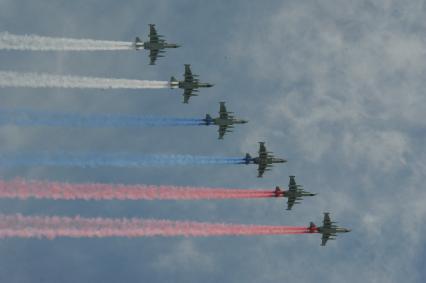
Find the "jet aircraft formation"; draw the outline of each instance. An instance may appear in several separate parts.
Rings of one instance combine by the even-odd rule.
[[[178,88],[183,89],[184,103],[187,104],[191,96],[197,96],[199,88],[213,87],[213,84],[199,82],[198,75],[192,73],[190,64],[185,64],[184,80],[178,81],[175,77],[171,77],[170,82],[171,88]],[[258,156],[254,157],[247,153],[243,159],[245,164],[256,164],[258,173],[257,178],[263,177],[265,171],[270,171],[274,164],[288,162],[284,159],[275,157],[272,152],[268,151],[263,141],[259,143]],[[149,41],[143,44],[137,36],[134,43],[136,49],[144,48],[150,50],[150,65],[154,65],[157,57],[159,53],[163,53],[165,48],[175,48],[180,46],[176,44],[170,44],[163,40],[163,36],[158,35],[154,24],[149,24],[150,30]],[[219,118],[212,118],[208,113],[203,121],[205,125],[209,125],[213,124],[218,126],[219,139],[223,139],[225,134],[231,130],[235,124],[244,124],[248,122],[247,120],[237,119],[226,110],[225,101],[220,102]],[[310,196],[315,196],[316,194],[304,190],[301,185],[296,185],[295,176],[290,176],[288,190],[282,190],[277,186],[274,193],[276,197],[283,197],[287,198],[287,210],[291,210],[294,204],[298,204],[303,197]],[[328,240],[334,240],[337,233],[343,233],[350,232],[350,229],[339,227],[331,221],[329,212],[324,212],[323,226],[317,227],[312,221],[308,228],[309,232],[322,234],[322,241],[321,245],[324,247]]]
[[[127,43],[129,49],[142,50],[149,50],[149,65],[155,65],[158,57],[164,57],[165,50],[169,48],[177,48],[181,46],[174,43],[167,43],[163,35],[158,34],[154,24],[150,24],[148,40],[143,42],[138,36],[133,43]],[[192,72],[190,64],[184,64],[185,68],[183,76],[183,80],[179,81],[175,77],[171,77],[169,83],[170,88],[178,88],[183,90],[183,103],[188,104],[191,97],[198,96],[199,88],[210,88],[214,86],[212,83],[199,82],[198,75]],[[248,153],[240,159],[238,157],[238,164],[253,164],[257,165],[257,177],[262,178],[266,171],[270,171],[275,164],[286,163],[286,159],[277,157],[270,151],[267,148],[264,141],[260,141],[257,156],[253,156]],[[223,140],[226,133],[232,132],[234,125],[248,123],[248,121],[243,119],[235,118],[232,112],[228,111],[224,101],[220,101],[219,116],[214,119],[210,114],[206,114],[205,118],[200,120],[202,125],[214,125],[218,126],[218,139]],[[322,236],[321,246],[325,246],[328,240],[334,240],[338,233],[343,233],[350,232],[350,229],[337,226],[336,223],[331,220],[329,212],[325,212],[323,218],[322,226],[316,226],[312,221],[308,227],[304,226],[302,228],[308,233],[320,233]],[[303,197],[314,196],[317,194],[303,190],[303,187],[297,184],[294,176],[290,176],[289,184],[287,190],[281,189],[278,185],[275,189],[272,196],[287,198],[286,209],[291,211],[295,204],[299,204]]]

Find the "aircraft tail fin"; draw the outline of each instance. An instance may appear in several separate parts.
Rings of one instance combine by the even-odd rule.
[[[283,196],[284,196],[284,192],[281,190],[279,186],[276,186],[275,190],[274,192],[276,197]]]
[[[251,155],[248,153],[246,153],[245,158],[245,163],[248,164],[249,164],[252,159]]]
[[[173,88],[177,88],[179,85],[179,83],[177,79],[173,76],[170,78],[170,87]],[[183,102],[186,103],[188,102]]]
[[[210,123],[211,123],[213,119],[212,118],[209,114],[206,114],[205,118],[207,126],[208,125],[210,125]]]
[[[316,225],[312,222],[310,222],[310,224],[308,228],[309,232],[312,233],[316,232],[317,230],[317,229]]]
[[[143,47],[143,44],[140,38],[138,37],[136,37],[134,42],[133,43],[133,47],[137,50],[138,50]]]

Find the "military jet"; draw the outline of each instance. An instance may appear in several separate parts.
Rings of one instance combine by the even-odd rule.
[[[265,171],[270,171],[273,163],[283,163],[287,162],[287,160],[279,158],[275,158],[272,154],[272,152],[268,152],[265,146],[265,142],[259,142],[259,153],[258,151],[259,156],[257,157],[252,157],[248,152],[246,155],[244,159],[245,164],[258,164],[258,178],[262,177]]]
[[[294,204],[296,204],[301,203],[296,201],[302,200],[302,197],[307,196],[315,196],[316,194],[304,190],[301,185],[297,185],[295,180],[295,176],[290,176],[289,184],[288,189],[287,191],[283,190],[281,190],[279,186],[277,186],[274,192],[276,197],[286,197],[288,198],[287,203],[287,210],[291,210]]]
[[[150,29],[149,40],[146,42],[142,42],[142,40],[137,36],[133,44],[133,45],[136,50],[144,49],[147,50],[151,50],[149,55],[150,59],[150,65],[155,65],[155,62],[158,57],[164,57],[163,53],[165,53],[164,49],[169,48],[177,48],[181,46],[177,44],[172,44],[168,43],[164,40],[162,35],[157,34],[154,24],[149,24]]]
[[[212,87],[213,85],[214,84],[206,83],[202,83],[197,79],[198,75],[194,74],[192,74],[192,72],[190,68],[190,64],[185,64],[185,68],[184,79],[185,80],[181,81],[176,80],[176,78],[172,76],[170,80],[170,84],[171,88],[176,88],[176,87],[184,90],[183,97],[184,95],[184,99],[183,103],[188,103],[189,100],[191,96],[197,96],[198,88],[205,87]]]
[[[335,240],[337,235],[337,233],[346,233],[351,231],[351,229],[344,228],[338,226],[334,224],[338,222],[335,222],[331,221],[331,220],[328,212],[324,213],[323,226],[319,227],[316,227],[316,226],[312,221],[309,226],[308,229],[310,233],[321,233],[322,235],[322,241],[321,246],[325,246],[328,240]]]
[[[211,125],[213,124],[219,126],[218,133],[219,131],[219,135],[218,139],[223,139],[224,135],[228,132],[232,132],[233,131],[229,129],[232,129],[234,124],[244,124],[248,122],[247,120],[237,119],[236,119],[232,116],[233,112],[228,112],[225,105],[225,102],[220,102],[220,104],[219,117],[215,118],[213,118],[208,114],[205,115],[207,116],[203,120],[206,126],[207,125]]]

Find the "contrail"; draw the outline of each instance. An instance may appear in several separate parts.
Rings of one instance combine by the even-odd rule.
[[[105,78],[58,75],[42,73],[25,73],[5,71],[0,71],[0,87],[16,87],[39,88],[78,88],[101,89],[157,89],[170,88],[170,83],[166,81],[133,80],[125,79]]]
[[[14,237],[25,238],[42,238],[53,239],[58,237],[85,238],[124,237],[128,238],[162,236],[169,237],[175,236],[192,237],[227,236],[279,235],[311,233],[308,228],[295,226],[275,226],[253,225],[244,225],[182,221],[156,220],[135,218],[127,219],[97,218],[67,217],[61,217],[23,216],[19,214],[15,215],[0,215],[0,238],[10,238]]]
[[[86,39],[59,38],[31,35],[15,35],[5,32],[0,33],[0,50],[21,50],[44,51],[85,51],[132,50],[133,48],[132,42],[116,41],[110,41]]]
[[[224,157],[203,156],[181,155],[154,155],[124,154],[77,154],[59,153],[57,154],[0,154],[0,166],[54,166],[75,167],[90,168],[110,166],[115,167],[132,167],[155,166],[186,165],[230,164],[242,164],[246,162],[242,158]]]
[[[69,200],[192,200],[215,199],[240,199],[269,198],[276,197],[275,192],[268,190],[240,189],[214,188],[192,187],[140,185],[102,184],[92,183],[74,184],[57,182],[39,181],[27,181],[19,179],[8,181],[0,180],[0,198],[10,198],[27,199],[31,198],[42,199]]]
[[[190,118],[178,118],[156,117],[150,117],[123,115],[113,115],[91,114],[87,115],[75,114],[53,113],[47,113],[24,110],[0,110],[0,125],[33,126],[73,127],[92,128],[99,127],[103,128],[110,127],[122,128],[139,127],[150,127],[173,126],[192,126],[203,125],[205,124],[202,119]]]

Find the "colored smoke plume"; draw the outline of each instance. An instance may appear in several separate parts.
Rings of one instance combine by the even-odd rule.
[[[213,188],[193,187],[137,185],[101,184],[92,183],[86,184],[74,184],[57,182],[37,181],[26,181],[17,179],[10,181],[0,180],[0,198],[11,198],[26,199],[30,198],[43,199],[74,200],[80,199],[83,200],[192,200],[215,199],[238,199],[269,198],[276,197],[275,192],[264,190],[242,189]]]
[[[239,236],[272,235],[301,234],[310,233],[307,227],[287,226],[245,225],[237,224],[232,224],[210,223],[187,221],[179,221],[140,219],[136,218],[128,219],[95,218],[69,217],[60,217],[24,216],[19,215],[0,215],[0,238],[9,238],[13,237],[28,238],[44,238],[53,239],[58,237],[87,238],[122,237],[129,237],[127,238],[161,236],[170,237],[174,236],[195,237],[224,236]]]
[[[184,155],[145,155],[125,153],[110,154],[94,153],[83,154],[73,153],[57,153],[53,154],[43,153],[38,153],[29,154],[0,154],[0,166],[7,166],[11,167],[18,166],[51,166],[74,167],[88,168],[107,167],[136,167],[153,166],[190,165],[214,165],[237,164],[243,164],[245,160],[241,158],[227,157],[202,156]]]

